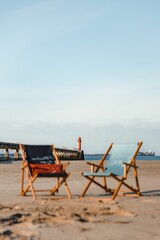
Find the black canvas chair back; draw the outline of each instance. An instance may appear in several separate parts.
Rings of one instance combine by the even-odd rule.
[[[52,149],[50,145],[24,145],[25,150],[26,154],[26,158],[28,162],[28,163],[39,164],[51,164],[55,163],[55,158],[53,154]]]

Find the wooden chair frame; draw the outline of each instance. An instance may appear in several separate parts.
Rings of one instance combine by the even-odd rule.
[[[21,196],[25,196],[27,192],[32,192],[33,199],[37,199],[36,192],[39,192],[50,191],[50,194],[53,195],[57,192],[63,183],[65,184],[66,191],[70,199],[72,196],[69,188],[67,182],[67,178],[69,177],[70,173],[66,172],[66,168],[69,163],[64,163],[63,166],[63,172],[59,174],[59,173],[52,174],[54,173],[49,174],[47,173],[43,175],[42,173],[41,176],[37,173],[33,175],[32,174],[30,169],[29,164],[26,158],[25,148],[23,144],[19,144],[22,156],[22,165],[21,169],[22,173],[21,184],[21,189],[20,194]],[[57,184],[51,189],[34,189],[34,183],[37,178],[38,177],[47,177],[56,178],[57,180]],[[54,158],[55,156],[56,164],[61,164],[53,144],[52,143],[51,147]],[[24,182],[28,180],[28,184]]]
[[[104,173],[104,162],[113,146],[113,143],[111,143],[108,149],[101,159],[98,164],[93,163],[91,162],[87,162],[91,167],[91,172],[88,176],[83,173],[81,174],[89,180],[85,187],[80,196],[81,198],[84,197],[91,184],[91,183],[95,183],[95,184],[103,189],[107,192],[111,194],[111,200],[114,200],[118,194],[122,185],[129,189],[132,193],[134,193],[139,196],[141,195],[139,183],[137,170],[136,161],[135,159],[143,143],[144,142],[139,142],[136,149],[134,154],[130,161],[130,163],[123,163],[124,165],[124,171],[123,176],[117,176],[114,174],[110,173],[109,175]],[[128,173],[132,168],[134,172],[135,181],[136,183],[136,187],[133,187],[129,185],[129,184],[124,181],[127,180]],[[111,177],[117,181],[118,183],[118,185],[116,189],[109,188],[107,185],[106,177]],[[102,177],[103,179],[103,184],[102,184],[94,179],[97,177]],[[102,172],[101,174],[98,174],[98,173],[101,168]],[[124,192],[123,195],[127,195],[128,194]]]

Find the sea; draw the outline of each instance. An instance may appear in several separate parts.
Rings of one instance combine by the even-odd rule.
[[[100,160],[102,158],[103,154],[84,154],[85,161],[86,160],[90,161],[93,160]],[[144,156],[138,156],[137,155],[136,160],[143,160],[147,161],[148,160],[149,161],[154,160],[152,161],[156,160],[160,160],[160,156],[159,155],[151,156],[146,155]]]
[[[84,154],[84,160],[91,161],[100,160],[102,158],[103,154]],[[160,155],[150,156],[146,155],[144,156],[138,156],[137,155],[136,160],[148,161],[147,160],[149,161],[154,160],[152,161],[156,160],[160,160]],[[7,159],[6,159],[4,155],[5,154],[0,154],[0,162],[4,162],[2,161],[9,162],[14,161],[14,155],[12,154],[11,153]],[[21,157],[17,160],[21,160],[20,161],[22,160]],[[17,161],[16,159],[15,161]],[[109,157],[108,158],[109,160]]]

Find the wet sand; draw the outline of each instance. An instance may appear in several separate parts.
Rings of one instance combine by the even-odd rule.
[[[55,238],[56,240],[63,239],[71,240],[76,238],[78,240],[84,239],[89,240],[106,239],[110,240],[117,239],[123,240],[129,238],[131,239],[160,240],[160,161],[137,161],[140,186],[142,194],[141,197],[130,196],[118,197],[112,202],[108,201],[109,196],[104,194],[104,191],[93,184],[92,185],[84,198],[80,200],[79,196],[88,180],[81,176],[81,172],[89,169],[85,162],[81,161],[79,162],[71,162],[68,168],[71,174],[68,180],[68,184],[73,195],[73,199],[68,199],[64,186],[62,186],[59,192],[56,196],[42,195],[38,192],[38,200],[34,201],[29,193],[24,197],[19,196],[21,179],[21,174],[20,170],[21,166],[21,162],[14,162],[10,164],[4,163],[0,163],[0,239],[22,239],[39,240],[46,239],[51,240]],[[38,179],[37,186],[46,186],[52,184],[52,179]]]

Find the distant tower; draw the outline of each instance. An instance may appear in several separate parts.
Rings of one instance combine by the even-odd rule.
[[[78,143],[78,151],[81,151],[81,143],[82,141],[80,136],[77,141]]]

